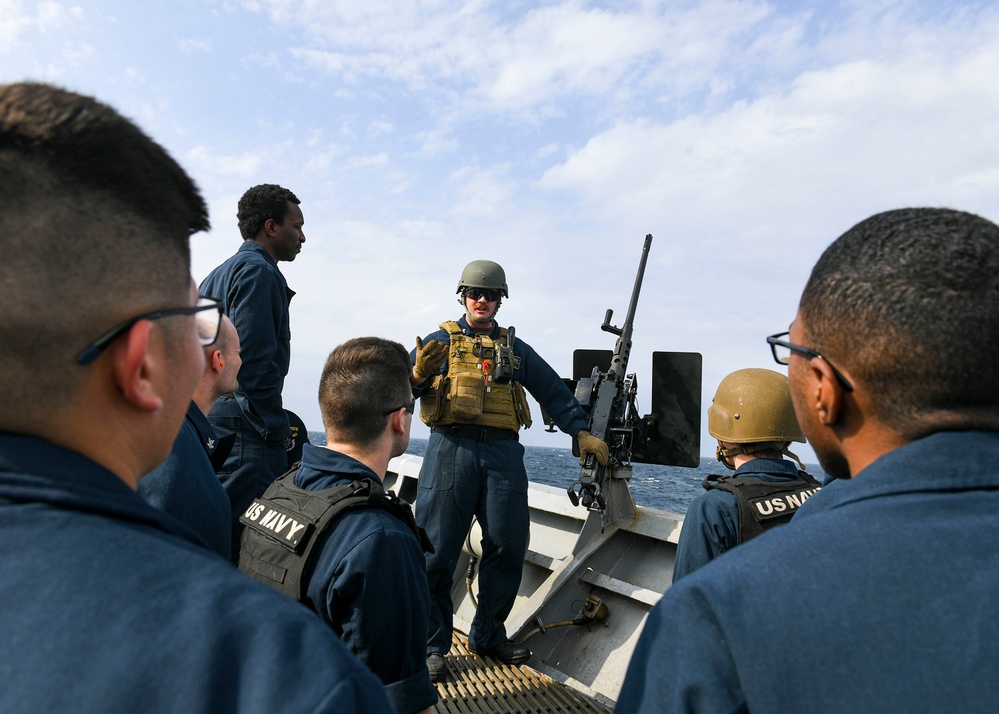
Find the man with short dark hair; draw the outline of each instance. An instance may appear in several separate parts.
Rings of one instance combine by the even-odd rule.
[[[237,392],[218,399],[208,418],[220,436],[238,434],[235,445],[218,475],[231,501],[233,560],[238,561],[239,539],[242,529],[239,519],[255,496],[259,496],[275,478],[286,470],[291,431],[288,416],[283,408],[282,389],[290,366],[290,339],[289,305],[294,294],[278,268],[278,261],[294,261],[306,239],[303,231],[304,219],[299,199],[289,190],[275,184],[262,184],[249,188],[239,200],[237,216],[243,243],[236,253],[207,276],[200,286],[201,294],[221,300],[225,314],[233,321],[241,341],[243,364]]]
[[[385,494],[381,485],[390,459],[406,452],[415,403],[410,386],[410,356],[402,345],[375,336],[352,339],[332,350],[324,367],[319,388],[319,400],[327,441],[326,448],[305,444],[299,471],[281,478],[246,511],[240,569],[308,604],[379,678],[398,714],[429,713],[438,696],[429,676],[425,655],[430,599],[421,545],[429,547],[406,502]],[[361,503],[340,513],[333,504],[353,502],[362,493]],[[287,591],[288,583],[297,583],[293,591]],[[289,556],[289,545],[297,555]]]
[[[207,419],[208,413],[219,397],[233,392],[238,386],[237,376],[241,365],[239,340],[232,322],[224,314],[218,327],[218,336],[214,343],[204,348],[205,366],[178,436],[168,458],[139,481],[138,493],[148,502],[184,523],[212,550],[227,559],[231,559],[231,510],[228,498],[217,476],[214,464],[224,460],[224,455],[218,450],[231,448],[231,444],[219,447],[218,438]],[[209,319],[219,320],[219,314],[205,312],[196,316],[199,321]]]
[[[670,587],[648,618],[618,700],[617,712],[699,711],[838,712],[993,712],[999,708],[999,682],[994,675],[999,653],[999,566],[993,534],[999,531],[999,386],[990,362],[999,344],[999,227],[979,216],[953,210],[924,208],[889,211],[864,220],[836,240],[819,259],[806,285],[790,332],[767,337],[777,361],[788,365],[791,393],[799,423],[831,480],[802,506],[789,525],[765,534]]]
[[[375,680],[315,618],[270,590],[250,581],[188,536],[188,531],[135,494],[137,480],[168,456],[203,368],[203,349],[217,337],[219,311],[213,301],[201,306],[190,274],[189,235],[209,228],[205,204],[192,180],[164,150],[114,110],[90,98],[40,84],[0,85],[0,365],[0,603],[0,710],[6,713],[71,711],[160,712],[388,711],[388,705]],[[214,313],[217,319],[196,326],[196,315]]]

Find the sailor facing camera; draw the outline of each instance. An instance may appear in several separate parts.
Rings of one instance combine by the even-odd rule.
[[[501,328],[494,318],[508,292],[504,269],[493,261],[475,260],[466,266],[456,288],[465,313],[459,320],[443,322],[438,331],[417,342],[412,373],[413,392],[421,399],[420,416],[432,429],[420,476],[415,515],[437,549],[425,558],[431,594],[430,629],[427,660],[432,680],[443,682],[452,635],[452,580],[460,550],[475,516],[483,530],[478,605],[468,638],[470,651],[515,665],[526,661],[532,655],[526,645],[508,640],[504,623],[513,606],[519,588],[529,535],[528,484],[518,432],[532,424],[524,389],[531,393],[562,431],[577,438],[583,458],[592,452],[603,465],[608,457],[608,445],[587,432],[587,419],[579,403],[552,368],[510,328]]]
[[[732,372],[721,381],[708,412],[708,431],[717,441],[716,458],[734,473],[726,476],[710,475],[702,482],[706,491],[690,503],[683,523],[673,573],[673,582],[706,564],[723,553],[773,527],[787,523],[805,500],[819,489],[820,484],[793,463],[781,457],[786,454],[801,463],[788,449],[790,443],[806,441],[794,413],[786,377],[771,370],[750,368]]]
[[[203,349],[216,341],[219,322],[217,304],[200,305],[190,270],[189,235],[208,229],[207,208],[193,181],[164,150],[111,108],[95,100],[45,85],[28,83],[0,86],[0,254],[0,503],[0,710],[6,714],[49,712],[239,713],[306,712],[391,712],[377,679],[310,612],[242,574],[204,546],[192,532],[136,494],[137,481],[168,456],[203,371]],[[199,330],[195,316],[212,312]]]

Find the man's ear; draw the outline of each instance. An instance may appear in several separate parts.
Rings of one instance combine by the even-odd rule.
[[[268,218],[265,222],[262,227],[264,234],[268,237],[274,237],[280,224],[273,219]]]
[[[112,372],[115,382],[127,401],[143,411],[156,411],[163,407],[163,400],[152,378],[158,369],[164,369],[162,358],[157,359],[151,350],[153,323],[148,320],[140,320],[118,339],[118,344],[111,350]]]
[[[404,409],[400,409],[393,413],[390,419],[390,425],[393,433],[401,435],[406,433],[404,420],[408,418],[408,414]]]
[[[809,390],[811,404],[818,421],[825,426],[833,426],[840,420],[845,404],[846,391],[827,362],[821,358],[814,358],[809,360],[808,368]]]
[[[212,353],[209,363],[212,369],[216,372],[220,372],[224,367],[224,361],[220,349],[215,349]]]

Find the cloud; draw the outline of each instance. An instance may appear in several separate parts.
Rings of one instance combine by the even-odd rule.
[[[33,24],[34,18],[24,10],[23,3],[16,0],[0,0],[0,53],[9,53],[13,51],[22,33]]]
[[[872,208],[890,202],[948,202],[957,198],[981,205],[987,192],[996,190],[993,167],[999,162],[999,124],[982,118],[999,116],[999,87],[985,78],[999,71],[999,50],[983,35],[964,38],[965,53],[956,55],[925,42],[916,53],[903,47],[881,59],[860,59],[801,73],[783,90],[748,101],[738,101],[721,111],[689,115],[668,123],[645,118],[620,123],[592,137],[587,144],[547,170],[540,182],[545,189],[576,192],[586,204],[597,207],[607,222],[637,215],[650,222],[664,222],[678,209],[714,230],[748,228],[746,217],[784,222],[790,216],[808,223],[829,215],[829,204]]]
[[[39,67],[46,67],[40,72],[45,76],[59,75],[60,71],[58,64],[60,60],[66,60],[72,66],[78,66],[80,60],[91,55],[94,49],[86,43],[79,44],[68,37],[78,32],[85,23],[86,15],[80,6],[66,6],[56,2],[26,3],[19,0],[0,0],[0,55],[7,54],[18,58],[26,48],[45,47],[48,58],[44,63],[35,64],[35,73]]]
[[[516,191],[516,182],[509,178],[510,165],[498,165],[485,169],[470,167],[463,167],[452,173],[448,180],[457,187],[456,196],[452,209],[455,214],[477,218],[489,218],[501,212],[510,211],[511,201]]]
[[[198,38],[183,38],[177,41],[178,47],[182,52],[192,54],[211,54],[213,50],[213,43],[212,38],[204,37]]]
[[[248,152],[238,155],[222,155],[203,145],[197,145],[187,152],[187,164],[192,174],[203,176],[207,174],[222,175],[250,180],[254,179],[258,175],[264,159],[260,152]]]

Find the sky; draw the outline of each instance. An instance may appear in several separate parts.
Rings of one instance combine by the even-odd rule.
[[[96,96],[136,121],[193,175],[209,204],[212,231],[192,237],[192,273],[198,282],[241,245],[234,212],[241,193],[256,183],[281,183],[301,198],[307,241],[297,261],[280,265],[292,288],[292,360],[284,404],[321,431],[316,392],[323,361],[332,347],[354,336],[380,335],[409,345],[461,313],[454,294],[463,265],[481,257],[504,265],[511,291],[498,316],[564,376],[570,376],[574,348],[612,349],[615,338],[599,329],[607,308],[623,319],[646,233],[654,236],[637,314],[629,371],[638,375],[640,412],[647,412],[652,351],[696,352],[703,355],[702,402],[705,410],[723,376],[745,366],[782,370],[772,359],[764,337],[787,329],[812,266],[830,241],[876,212],[907,206],[947,206],[999,219],[999,5],[988,1],[850,0],[583,1],[321,0],[97,0],[77,3],[0,0],[0,82],[37,79]],[[525,444],[567,447],[568,436],[545,433],[535,407],[536,425],[521,436]],[[700,453],[714,454],[703,418]],[[810,448],[794,450],[813,463]]]

